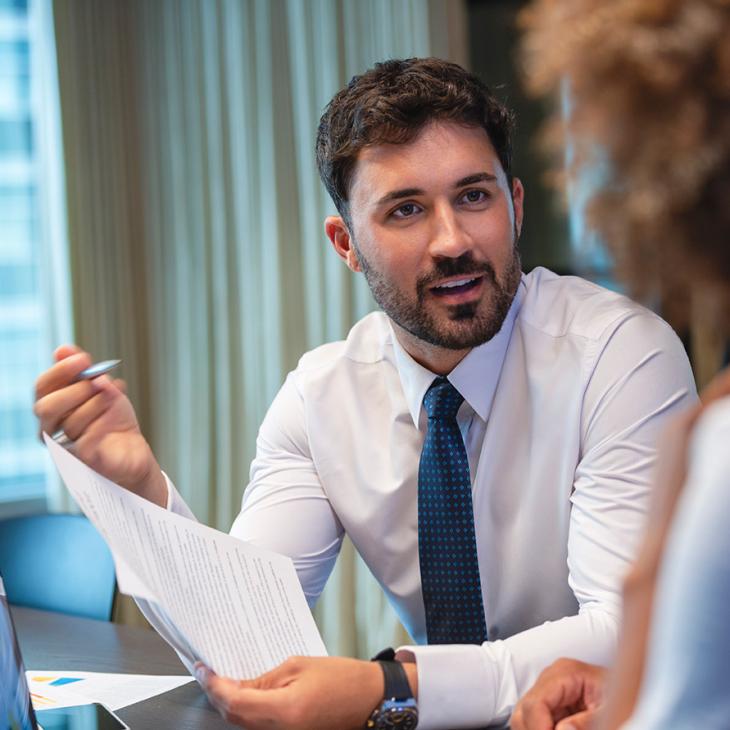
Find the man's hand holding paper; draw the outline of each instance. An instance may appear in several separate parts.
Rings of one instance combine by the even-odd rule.
[[[377,663],[338,657],[292,657],[281,665],[254,680],[237,681],[219,676],[198,664],[195,674],[210,700],[228,722],[253,730],[302,730],[315,727],[319,730],[343,730],[364,728],[373,709],[383,696],[384,687],[383,674]],[[412,664],[411,686],[415,683],[415,664]]]

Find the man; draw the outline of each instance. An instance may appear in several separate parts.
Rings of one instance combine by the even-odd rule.
[[[614,649],[621,577],[632,557],[643,516],[657,432],[666,415],[694,397],[691,373],[682,346],[664,322],[626,299],[576,278],[560,278],[542,268],[522,276],[517,246],[523,215],[523,186],[510,172],[510,114],[475,77],[453,64],[429,58],[380,63],[336,94],[321,119],[317,143],[318,166],[340,214],[326,219],[324,228],[337,253],[354,272],[363,272],[382,311],[358,322],[345,342],[332,343],[305,355],[274,401],[262,425],[243,508],[232,529],[233,535],[292,556],[310,604],[320,595],[346,531],[418,643],[399,654],[419,703],[420,727],[474,727],[506,719],[518,697],[558,655],[605,663]],[[173,510],[193,516],[162,474],[138,428],[130,404],[109,380],[69,384],[90,359],[66,347],[57,352],[58,363],[39,379],[36,410],[47,433],[62,427],[80,458],[115,481]],[[380,668],[351,660],[295,660],[261,679],[256,687],[278,689],[270,696],[203,673],[202,681],[228,717],[249,727],[346,727],[361,725],[374,708],[374,727],[385,727]],[[346,701],[328,702],[347,686]]]

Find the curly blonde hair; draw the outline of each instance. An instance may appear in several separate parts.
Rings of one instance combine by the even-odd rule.
[[[526,31],[522,50],[528,88],[536,94],[559,94],[565,83],[569,89],[570,113],[553,115],[545,139],[554,152],[561,153],[568,140],[575,154],[567,175],[577,181],[576,172],[587,164],[608,163],[608,180],[592,197],[587,210],[589,223],[601,234],[615,256],[619,268],[638,297],[661,291],[664,296],[700,278],[720,283],[725,293],[730,289],[730,0],[536,0],[522,13],[521,22]]]

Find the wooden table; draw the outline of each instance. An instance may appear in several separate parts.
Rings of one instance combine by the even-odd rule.
[[[11,609],[26,668],[170,675],[187,675],[186,670],[173,650],[154,631],[14,606]],[[152,698],[116,711],[132,730],[220,730],[231,728],[212,707],[196,683],[192,682]]]

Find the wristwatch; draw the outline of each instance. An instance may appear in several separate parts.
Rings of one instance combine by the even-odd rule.
[[[413,697],[406,673],[401,663],[395,660],[395,652],[391,649],[386,649],[378,654],[373,660],[379,663],[384,675],[385,684],[383,702],[373,711],[364,728],[376,730],[413,730],[417,727],[418,719],[418,710],[416,701]]]

